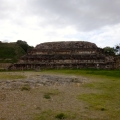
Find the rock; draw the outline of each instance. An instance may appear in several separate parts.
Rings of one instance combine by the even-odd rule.
[[[18,80],[14,81],[16,80],[12,81],[9,80],[5,81],[1,81],[0,88],[1,89],[10,89],[14,90],[16,89],[20,89],[22,85],[23,86],[26,85],[26,84],[30,86],[30,88],[34,88],[42,86],[50,86],[54,85],[55,86],[66,85],[70,85],[72,83],[73,85],[73,83],[77,85],[75,86],[80,86],[80,84],[82,84],[88,81],[87,80],[86,78],[85,78],[73,76],[69,76],[57,75],[49,75],[46,74],[42,75],[36,76],[29,78],[31,79]]]

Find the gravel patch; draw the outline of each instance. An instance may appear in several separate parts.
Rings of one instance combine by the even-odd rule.
[[[31,88],[35,88],[41,86],[50,86],[54,85],[58,86],[63,85],[68,85],[75,84],[79,86],[81,84],[83,84],[87,82],[88,80],[87,78],[72,76],[57,75],[41,74],[43,75],[29,76],[25,79],[13,80],[1,80],[0,83],[0,90],[3,89],[19,89],[23,86],[25,85],[29,85]]]

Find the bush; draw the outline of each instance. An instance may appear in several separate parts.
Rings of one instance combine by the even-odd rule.
[[[49,99],[51,98],[49,94],[44,94],[44,98]]]
[[[56,115],[55,118],[61,119],[65,119],[66,117],[67,116],[63,113],[60,113]]]

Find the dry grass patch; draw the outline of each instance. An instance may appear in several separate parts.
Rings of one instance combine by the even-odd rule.
[[[25,79],[27,77],[23,74],[18,73],[18,74],[11,72],[1,72],[0,75],[0,80],[10,80],[21,79]]]
[[[35,115],[34,120],[75,120],[76,118],[76,114],[70,111],[65,111],[59,112],[61,111],[45,110],[47,111],[42,111],[39,113]]]
[[[60,94],[61,92],[57,89],[50,89],[47,91],[43,91],[43,95],[44,93],[43,97],[47,99],[51,99],[52,97]]]
[[[24,85],[22,85],[20,89],[22,91],[29,91],[31,89],[30,85],[26,84]]]
[[[9,119],[16,120],[58,120],[62,119],[67,120],[119,120],[120,116],[120,79],[116,78],[105,77],[97,75],[97,77],[91,75],[92,73],[88,74],[92,76],[93,77],[84,76],[88,78],[88,82],[86,82],[78,87],[77,86],[72,84],[54,86],[56,85],[47,86],[49,85],[42,85],[29,89],[29,86],[24,86],[24,85],[20,88],[24,90],[22,92],[20,89],[16,89],[12,90],[1,89],[1,92],[0,97],[2,98],[0,101],[0,112],[1,114],[0,119],[9,120]],[[39,75],[44,74],[44,72],[17,72],[15,73],[10,73],[10,75],[21,75],[26,77],[28,81],[30,77],[33,81],[35,79],[39,79]],[[68,75],[73,75],[71,70],[64,76],[69,78],[70,76]],[[4,74],[9,75],[9,73],[5,72],[7,73],[0,73],[0,78],[2,74]],[[77,75],[82,72],[78,71]],[[55,73],[53,73],[48,74],[51,75]],[[3,82],[4,85],[7,82]],[[46,98],[46,94],[47,96],[49,98]],[[76,70],[73,73],[75,74]],[[29,83],[24,83],[27,84]]]

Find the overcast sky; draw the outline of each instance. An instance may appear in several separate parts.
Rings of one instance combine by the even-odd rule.
[[[110,47],[112,47],[119,43],[120,43],[120,0],[0,0],[0,41],[9,42],[13,42],[19,40],[21,40],[25,41],[30,45],[35,46],[40,43],[54,41],[87,41],[91,42],[96,43],[98,47],[112,46]]]

